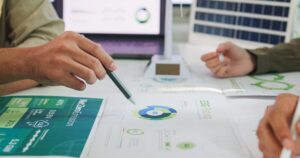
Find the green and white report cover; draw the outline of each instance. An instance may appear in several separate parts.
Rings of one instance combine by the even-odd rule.
[[[45,156],[80,157],[85,156],[89,147],[87,142],[91,142],[94,131],[96,130],[100,115],[103,109],[103,99],[66,97],[40,96],[14,96],[10,97],[0,97],[0,156]]]

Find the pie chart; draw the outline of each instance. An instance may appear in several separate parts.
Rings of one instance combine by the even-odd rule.
[[[176,116],[177,115],[177,111],[174,109],[166,106],[156,105],[152,105],[138,111],[138,117],[142,119],[153,120],[164,120],[172,118]]]

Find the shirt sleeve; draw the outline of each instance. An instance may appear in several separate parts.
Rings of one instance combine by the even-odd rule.
[[[39,45],[44,44],[48,42],[57,36],[64,32],[64,25],[63,20],[59,19],[54,9],[49,0],[7,0],[7,15],[6,20],[8,24],[9,32],[8,36],[10,41],[11,47],[30,47]]]
[[[270,72],[282,72],[295,71],[300,70],[300,39],[295,39],[288,43],[279,44],[272,48],[260,48],[252,50],[248,50],[249,52],[253,54],[256,59],[256,69],[254,73],[255,74],[260,74]]]

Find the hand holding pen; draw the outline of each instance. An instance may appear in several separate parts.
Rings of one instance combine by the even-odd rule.
[[[264,158],[280,158],[290,158],[291,156],[295,157],[295,155],[300,153],[300,139],[296,136],[300,134],[300,124],[299,120],[300,112],[300,108],[298,101],[298,96],[291,94],[282,94],[276,97],[276,101],[273,106],[269,106],[266,110],[264,116],[261,120],[257,130],[257,136],[259,140],[259,148],[262,153]]]
[[[201,57],[201,59],[206,65],[214,75],[214,76],[222,78],[227,77],[232,77],[237,76],[246,75],[252,72],[255,68],[255,64],[257,64],[253,60],[249,52],[246,50],[239,47],[230,42],[225,42],[227,43],[220,44],[217,49],[217,50],[206,54]]]

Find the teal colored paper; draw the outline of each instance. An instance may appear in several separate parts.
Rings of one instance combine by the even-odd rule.
[[[21,155],[26,156],[65,156],[80,157],[81,154],[85,145],[103,101],[102,99],[81,98],[61,97],[35,96],[18,96],[14,97],[0,97],[0,155],[13,156]]]

